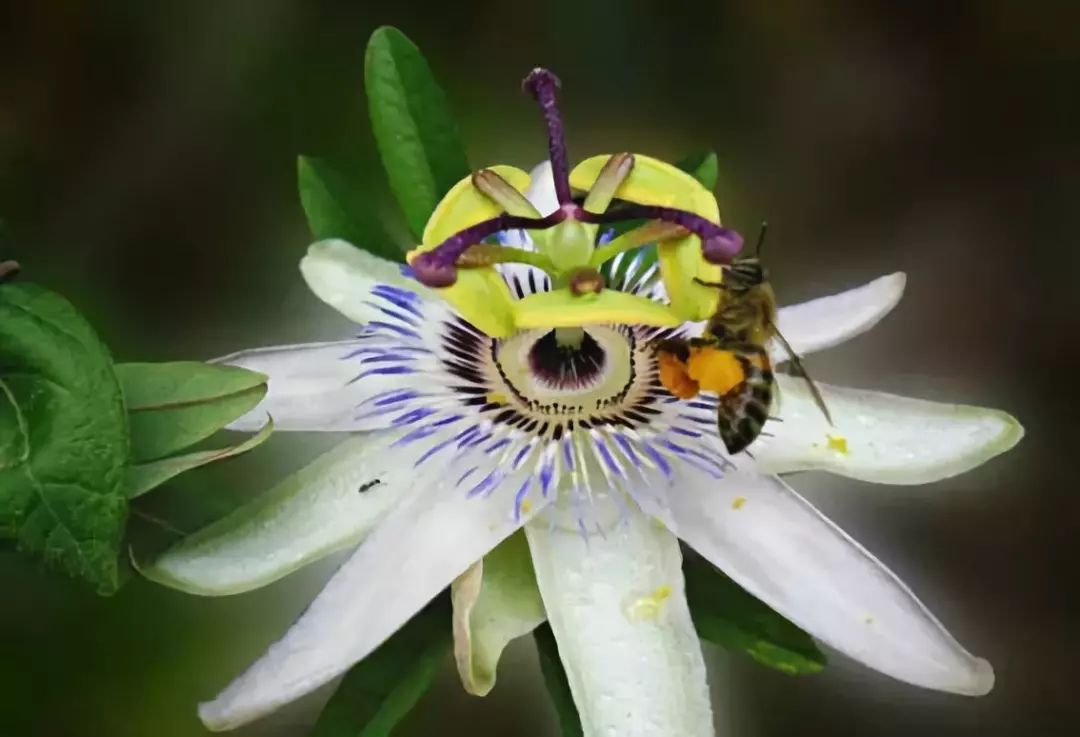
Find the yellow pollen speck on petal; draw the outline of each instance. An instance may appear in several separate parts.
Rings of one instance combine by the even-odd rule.
[[[870,625],[874,624],[875,620],[873,616],[867,616],[865,619],[865,624]]]
[[[738,496],[733,500],[731,505],[733,510],[738,510],[742,508],[745,504],[747,500],[746,497]]]
[[[532,504],[530,500],[526,499],[522,501],[520,507],[522,514],[529,514],[532,509]]]
[[[827,445],[828,449],[833,450],[843,455],[847,455],[849,452],[847,440],[844,436],[836,435],[827,435]]]
[[[672,594],[671,586],[665,584],[660,586],[646,596],[637,599],[628,607],[627,616],[632,621],[655,621],[658,617],[664,603]]]
[[[687,372],[691,379],[697,382],[701,389],[723,395],[744,381],[745,375],[742,365],[733,353],[708,346],[697,348],[692,348],[687,363]]]
[[[487,393],[486,397],[485,397],[488,403],[497,404],[505,404],[508,400],[506,395],[501,392],[494,391]]]

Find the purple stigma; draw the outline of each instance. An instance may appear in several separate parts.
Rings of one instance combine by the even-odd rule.
[[[417,255],[410,265],[416,280],[428,287],[435,288],[449,287],[456,282],[457,268],[453,262],[447,262],[439,258],[439,254],[434,250]]]
[[[681,226],[701,239],[703,257],[711,263],[720,265],[730,263],[743,247],[743,237],[733,230],[719,225],[699,215],[688,211],[667,207],[630,203],[603,213],[582,212],[582,219],[591,223],[604,224],[631,219],[659,220]]]
[[[606,224],[629,220],[656,220],[680,226],[700,238],[703,257],[712,264],[729,264],[741,249],[744,241],[739,234],[692,212],[669,207],[628,203],[601,213],[590,213],[572,199],[563,123],[557,104],[558,78],[549,70],[537,67],[523,80],[523,87],[541,106],[547,127],[550,159],[559,208],[545,217],[537,218],[512,215],[507,212],[465,228],[449,237],[432,249],[414,257],[410,264],[411,273],[420,283],[433,288],[446,288],[456,283],[458,268],[471,268],[491,264],[468,258],[462,259],[468,249],[503,231],[512,230],[545,230],[569,219],[594,224]],[[598,273],[581,272],[570,286],[577,294],[594,293],[605,287]],[[514,207],[522,197],[516,192],[499,194],[489,181],[487,190],[474,182],[475,186],[503,207]],[[0,264],[0,279],[4,277],[7,261]],[[632,164],[632,156],[622,155]]]
[[[563,123],[557,104],[557,91],[561,85],[559,79],[549,70],[542,68],[536,68],[523,80],[523,88],[532,95],[541,106],[548,132],[549,154],[557,198],[560,205],[566,205],[572,202],[569,180],[569,171]]]
[[[410,264],[416,279],[424,285],[434,288],[448,287],[456,282],[458,259],[472,246],[480,243],[485,239],[503,231],[515,229],[543,229],[548,228],[566,219],[568,214],[562,210],[557,210],[544,218],[531,218],[511,215],[504,213],[464,229],[450,237],[431,250],[417,255]]]

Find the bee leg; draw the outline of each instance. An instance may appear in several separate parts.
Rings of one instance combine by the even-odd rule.
[[[726,288],[726,285],[721,282],[711,282],[703,280],[695,276],[692,280],[696,283],[702,286],[721,289]]]

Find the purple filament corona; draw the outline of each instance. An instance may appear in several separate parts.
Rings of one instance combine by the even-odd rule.
[[[606,224],[635,219],[658,220],[679,225],[701,239],[704,259],[715,264],[728,264],[743,246],[743,239],[737,232],[714,223],[694,213],[676,208],[628,203],[604,213],[591,213],[573,201],[569,180],[569,170],[563,123],[557,103],[558,79],[550,70],[536,68],[525,79],[522,86],[541,106],[548,134],[549,156],[559,209],[544,218],[534,218],[515,216],[505,213],[461,230],[431,250],[418,255],[411,263],[412,272],[417,280],[429,287],[448,287],[456,282],[458,260],[468,248],[505,231],[517,229],[545,230],[569,219],[595,224]]]

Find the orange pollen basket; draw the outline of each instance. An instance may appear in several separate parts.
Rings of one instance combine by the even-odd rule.
[[[697,382],[690,378],[686,364],[674,355],[661,351],[658,355],[658,364],[660,381],[670,394],[681,399],[690,399],[696,396],[700,390]]]
[[[733,353],[708,346],[691,348],[686,368],[689,379],[697,383],[701,390],[713,392],[719,395],[726,394],[745,380],[745,373],[739,359]]]

